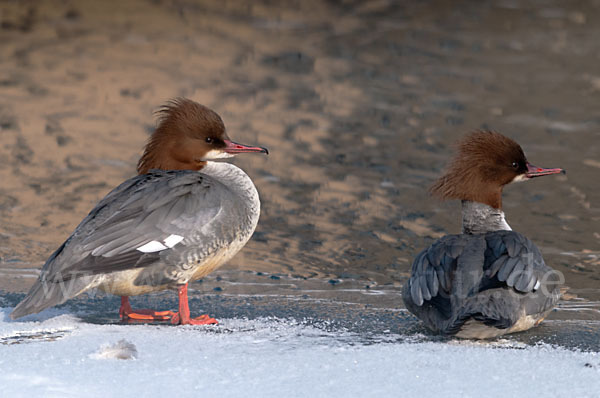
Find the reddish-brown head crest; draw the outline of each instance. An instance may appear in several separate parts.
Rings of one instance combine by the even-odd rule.
[[[248,152],[259,152],[268,153],[265,148],[248,146],[235,143],[230,140],[226,132],[224,124],[219,115],[210,109],[189,99],[179,98],[170,101],[158,110],[158,126],[148,142],[143,154],[138,163],[137,169],[139,174],[145,174],[151,169],[176,170],[199,170],[205,165],[207,160],[230,157],[237,153]]]
[[[520,146],[513,140],[496,132],[486,131],[477,131],[466,136],[458,142],[456,155],[451,162],[445,174],[436,181],[430,189],[431,194],[442,199],[456,199],[480,202],[499,209],[503,206],[501,197],[503,186],[511,182],[525,180],[540,175],[547,175],[565,172],[561,169],[541,169],[529,164]],[[534,168],[538,173],[533,172]]]

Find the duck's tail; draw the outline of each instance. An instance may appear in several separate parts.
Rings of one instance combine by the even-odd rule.
[[[69,280],[49,281],[41,276],[32,287],[26,296],[14,309],[10,315],[13,320],[30,314],[37,313],[47,308],[61,304],[85,290],[89,286],[91,277],[74,278]]]

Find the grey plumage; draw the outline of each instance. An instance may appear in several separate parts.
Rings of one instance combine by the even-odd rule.
[[[509,183],[564,172],[561,168],[546,169],[534,166],[529,163],[521,147],[514,140],[494,132],[478,131],[466,136],[459,142],[458,151],[446,172],[430,188],[431,193],[443,199],[460,199],[462,204],[462,234],[443,237],[417,256],[409,279],[403,288],[403,298],[408,310],[418,317],[431,329],[440,333],[462,337],[487,338],[531,328],[543,320],[559,298],[559,274],[546,266],[537,247],[524,236],[512,231],[502,210],[502,189]],[[438,294],[426,299],[428,295],[420,286],[421,277],[430,275],[424,264],[434,268],[438,277]],[[428,285],[428,293],[436,290]],[[421,258],[430,260],[427,264]]]
[[[148,174],[137,176],[126,181],[112,191],[93,208],[67,240],[44,264],[40,277],[26,297],[12,312],[11,317],[16,318],[62,303],[88,289],[115,282],[110,278],[121,271],[140,270],[132,284],[138,286],[147,286],[149,291],[158,286],[174,286],[186,283],[193,276],[194,267],[201,266],[203,261],[219,251],[228,250],[232,242],[241,242],[233,249],[232,256],[252,234],[258,220],[258,210],[259,202],[254,186],[246,187],[247,192],[232,194],[231,187],[208,175],[194,171],[167,171],[153,170]],[[171,235],[183,238],[173,246],[156,251],[144,252],[138,249],[151,242],[162,243]],[[239,178],[240,172],[251,183],[250,179],[233,165],[222,162],[218,168]],[[115,294],[129,295],[116,290]]]
[[[526,237],[514,231],[494,231],[475,235],[468,234],[450,235],[442,238],[417,255],[412,268],[411,276],[403,290],[403,298],[407,309],[424,321],[429,328],[442,334],[454,334],[461,333],[466,324],[479,323],[496,330],[499,335],[515,326],[524,315],[536,319],[543,316],[554,306],[559,296],[557,281],[551,268],[547,267],[537,247]],[[544,294],[533,289],[538,280],[545,284]]]
[[[509,253],[509,257],[508,259],[498,272],[497,277],[499,281],[503,282],[507,281],[508,278],[511,273],[520,260],[518,257],[512,257]]]

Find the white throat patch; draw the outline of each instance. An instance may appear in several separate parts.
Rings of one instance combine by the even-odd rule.
[[[202,161],[218,159],[229,158],[233,157],[235,155],[219,150],[213,149],[206,153],[204,157],[202,157]]]
[[[519,174],[521,175],[517,175],[511,182],[521,182],[529,180],[529,178],[525,176],[527,175],[525,174]]]

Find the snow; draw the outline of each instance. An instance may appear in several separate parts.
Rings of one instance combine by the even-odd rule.
[[[202,396],[239,397],[340,397],[363,396],[452,397],[559,396],[597,397],[600,392],[600,353],[585,352],[542,344],[533,346],[508,341],[491,343],[464,341],[434,342],[385,333],[368,339],[355,333],[279,318],[243,319],[221,319],[219,326],[194,326],[95,324],[86,323],[62,310],[54,309],[16,321],[9,319],[10,308],[0,308],[0,381],[2,396],[19,397],[41,396],[48,397],[80,396],[91,397],[119,396],[124,397]]]

